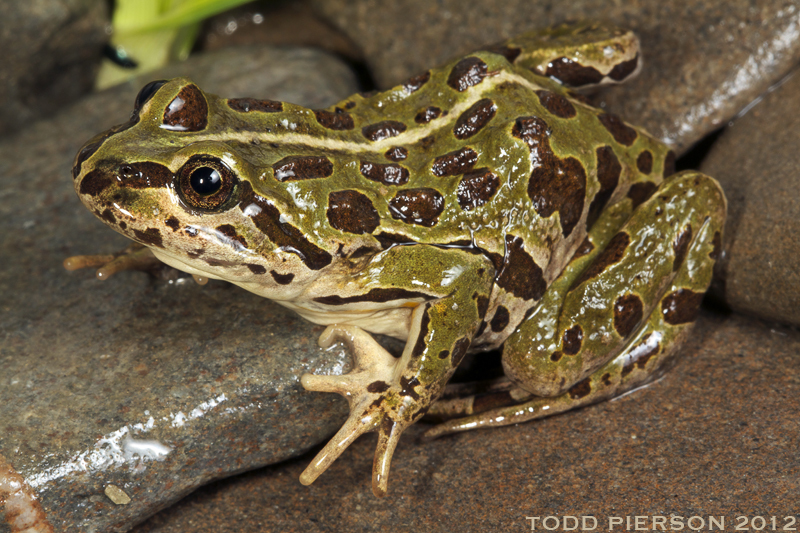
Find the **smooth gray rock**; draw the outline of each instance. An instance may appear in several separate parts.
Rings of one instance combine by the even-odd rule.
[[[2,55],[0,62],[0,137],[21,129],[37,119],[53,115],[69,103],[90,92],[102,57],[103,46],[109,38],[106,29],[109,23],[108,2],[101,0],[37,0],[15,1],[7,0],[0,3],[0,48]]]
[[[721,282],[715,285],[715,292],[735,310],[772,320],[800,325],[800,170],[800,76],[795,74],[729,127],[717,141],[700,169],[717,178],[724,188],[728,201],[728,214],[723,241],[723,253],[716,272]]]
[[[311,0],[316,9],[347,34],[362,50],[380,88],[387,88],[444,61],[529,30],[544,28],[572,19],[607,20],[635,31],[641,40],[644,68],[638,79],[603,92],[596,101],[634,124],[642,126],[659,139],[669,143],[680,153],[728,120],[797,64],[800,59],[800,10],[795,2],[784,0],[734,0],[723,2],[643,0],[620,2],[600,0],[510,0],[499,3],[493,0],[402,0],[391,2],[376,0]]]
[[[119,274],[102,283],[90,271],[66,272],[60,264],[69,255],[116,252],[130,242],[104,226],[77,200],[71,181],[71,166],[75,153],[90,136],[127,119],[142,81],[88,97],[54,119],[41,122],[0,144],[0,255],[3,259],[0,282],[0,516],[12,509],[3,505],[16,473],[27,482],[29,492],[39,498],[44,516],[56,531],[106,532],[123,531],[208,481],[300,454],[335,431],[347,414],[346,402],[336,395],[305,392],[298,379],[305,372],[341,373],[349,360],[342,349],[322,351],[315,342],[323,329],[266,300],[219,281],[200,287],[189,278],[157,281],[140,272]],[[357,89],[349,68],[328,54],[303,49],[229,49],[166,69],[153,78],[189,74],[205,89],[227,95],[286,99],[317,107],[331,104]],[[0,532],[9,533],[11,526],[2,522]],[[125,505],[124,499],[114,485],[132,500]]]

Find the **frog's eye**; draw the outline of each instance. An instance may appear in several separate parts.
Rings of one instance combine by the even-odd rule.
[[[136,98],[134,108],[134,113],[137,113],[142,107],[163,85],[167,83],[167,80],[156,80],[158,81],[153,81],[147,84],[141,89]]]
[[[180,169],[178,177],[178,190],[181,197],[187,205],[193,208],[205,211],[220,211],[229,207],[231,197],[237,181],[235,173],[220,159],[210,156],[194,156]]]

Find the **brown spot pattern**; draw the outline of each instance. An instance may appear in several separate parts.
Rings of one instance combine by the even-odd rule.
[[[197,132],[206,128],[207,124],[208,110],[208,106],[204,96],[197,86],[191,84],[184,87],[165,109],[163,117],[163,123],[173,129],[179,131]]]
[[[602,213],[614,191],[618,185],[622,167],[616,155],[610,146],[603,146],[596,149],[597,169],[597,178],[601,186],[590,205],[589,212],[587,218],[587,227],[591,228]]]
[[[430,106],[421,110],[416,114],[414,119],[416,123],[420,124],[424,124],[429,122],[437,118],[442,115],[442,110],[438,107],[434,106]]]
[[[664,297],[662,301],[662,312],[664,321],[669,324],[676,325],[690,323],[696,320],[703,297],[703,293],[695,292],[689,289],[680,289]]]
[[[498,189],[500,182],[499,178],[487,168],[479,168],[465,173],[457,188],[457,196],[460,207],[464,210],[468,211],[488,203]]]
[[[260,207],[260,211],[250,216],[254,223],[276,247],[284,251],[295,254],[300,258],[307,267],[313,270],[320,270],[331,263],[332,257],[328,252],[320,248],[308,240],[302,231],[288,223],[281,220],[282,216],[280,212],[272,203],[256,194],[248,182],[242,182],[240,186],[242,190],[241,195],[240,207],[243,211],[247,206],[254,204]]]
[[[539,98],[540,102],[547,111],[558,117],[567,119],[575,117],[577,114],[575,107],[570,103],[568,99],[561,95],[545,90],[540,90],[535,92]]]
[[[419,333],[416,339],[411,355],[412,359],[415,359],[421,356],[427,348],[426,338],[428,334],[429,330],[430,317],[428,311],[430,307],[430,304],[425,304],[425,309],[422,314]]]
[[[594,246],[589,239],[588,235],[581,243],[576,250],[571,259],[570,262],[574,261],[590,253],[594,250]]]
[[[376,381],[371,383],[367,387],[367,391],[371,393],[380,393],[384,392],[390,388],[389,384],[384,381]]]
[[[538,214],[544,218],[551,216],[554,212],[558,211],[564,237],[568,237],[580,220],[584,207],[586,184],[586,173],[581,163],[573,157],[561,159],[556,156],[550,147],[548,126],[540,117],[519,117],[512,129],[512,135],[524,141],[531,151],[534,168],[528,184],[528,194]]]
[[[580,350],[582,344],[583,332],[581,326],[577,324],[564,332],[562,339],[563,352],[568,355],[576,355]]]
[[[403,375],[400,379],[400,387],[401,389],[399,393],[402,396],[407,396],[416,401],[421,398],[414,388],[421,384],[416,376],[409,379]],[[389,422],[390,426],[382,431],[386,434],[390,434],[391,430],[394,426],[394,422],[387,418],[384,420]]]
[[[266,100],[261,100],[250,98],[237,98],[233,99],[229,99],[227,103],[230,108],[238,112],[242,112],[247,113],[252,111],[270,113],[279,112],[283,111],[283,103],[278,101]]]
[[[107,188],[112,182],[111,178],[107,176],[104,172],[97,170],[93,170],[86,175],[85,175],[80,184],[79,191],[81,195],[97,196]]]
[[[407,92],[412,93],[420,89],[423,85],[429,81],[430,77],[430,70],[423,73],[412,77],[407,80],[403,85]]]
[[[340,231],[356,234],[372,233],[380,224],[380,216],[371,201],[366,195],[354,190],[330,192],[328,202],[327,217],[331,226]]]
[[[406,148],[399,146],[395,146],[385,151],[384,155],[387,159],[396,162],[401,161],[406,159],[408,155],[408,151]]]
[[[318,110],[314,111],[315,116],[318,123],[327,129],[339,131],[346,130],[352,130],[354,127],[354,122],[351,115],[340,108],[336,108],[334,112],[323,110]]]
[[[163,248],[162,237],[159,230],[156,228],[149,228],[144,231],[134,229],[133,232],[136,240],[144,244],[158,247]]]
[[[636,130],[624,123],[620,117],[614,114],[606,113],[598,115],[598,119],[618,143],[627,146],[631,146],[637,138],[638,134]]]
[[[635,71],[639,60],[639,53],[635,57],[627,61],[622,62],[614,66],[607,76],[615,81],[622,81]]]
[[[484,318],[488,310],[489,303],[489,298],[484,295],[478,295],[476,292],[472,297],[477,299],[477,309],[479,317],[482,319]]]
[[[180,223],[178,219],[173,216],[169,218],[165,221],[165,225],[166,225],[172,229],[173,231],[177,231],[180,227]]]
[[[508,326],[510,319],[510,315],[508,310],[503,306],[499,306],[496,310],[494,315],[490,323],[491,330],[496,333],[504,330]]]
[[[555,351],[550,355],[550,359],[552,362],[556,362],[560,361],[563,357],[563,352],[559,351]]]
[[[162,188],[170,186],[174,180],[174,174],[165,166],[157,163],[145,162],[140,162],[123,165],[119,168],[118,175],[118,186],[133,189],[158,188]]]
[[[389,210],[392,217],[407,223],[429,227],[435,226],[444,208],[444,198],[439,192],[431,188],[417,188],[415,189],[407,189],[399,191],[389,202]]]
[[[673,248],[675,255],[673,263],[673,272],[676,272],[683,263],[685,259],[690,244],[692,240],[692,229],[691,225],[687,225],[682,232],[678,235],[677,239],[673,244]]]
[[[586,67],[571,59],[566,57],[560,57],[548,63],[545,73],[546,76],[555,78],[563,84],[572,87],[580,87],[586,85],[599,83],[604,77],[598,70],[593,67]]]
[[[258,275],[265,274],[267,269],[263,266],[258,264],[253,264],[249,263],[244,265],[254,274]]]
[[[456,138],[462,140],[471,137],[480,131],[496,114],[497,107],[491,99],[484,98],[474,104],[460,115],[455,124],[453,131]]]
[[[455,65],[448,76],[447,85],[456,90],[462,92],[473,86],[479,84],[487,75],[488,69],[486,63],[478,57],[471,56],[463,59]]]
[[[388,289],[375,288],[364,294],[347,297],[342,297],[338,295],[333,295],[313,298],[315,302],[331,305],[343,305],[351,303],[359,303],[363,302],[382,303],[390,301],[420,299],[429,300],[432,298],[425,293],[397,288],[386,288]]]
[[[626,338],[636,330],[643,317],[643,304],[641,299],[637,296],[633,294],[626,294],[616,299],[614,306],[614,328],[621,337]]]
[[[367,139],[374,142],[389,138],[394,137],[405,131],[407,129],[406,125],[401,122],[391,120],[387,120],[369,125],[362,128],[362,135]]]
[[[362,161],[360,162],[360,171],[363,176],[370,180],[388,185],[403,185],[407,183],[409,179],[409,170],[397,164],[380,164]]]
[[[274,175],[277,180],[282,182],[311,179],[316,179],[330,177],[333,173],[333,164],[329,159],[323,156],[289,156],[273,164]]]
[[[283,285],[287,285],[291,283],[295,276],[293,273],[281,274],[271,269],[270,274],[275,281],[279,284]]]
[[[381,246],[384,250],[400,244],[408,244],[416,242],[410,237],[384,232],[382,232],[374,236],[379,242]]]
[[[633,207],[634,209],[651,197],[657,189],[657,187],[655,183],[647,181],[645,182],[634,183],[630,188],[627,195],[632,201]]]
[[[229,224],[225,224],[217,227],[216,230],[229,239],[239,243],[246,248],[248,245],[246,239],[238,234],[234,226]]]
[[[524,249],[523,240],[512,235],[506,235],[506,250],[504,260],[496,281],[497,285],[515,296],[527,300],[540,300],[546,289],[546,283],[544,279],[542,270]]]
[[[712,243],[714,245],[710,253],[709,251],[709,256],[712,260],[716,261],[719,257],[719,253],[721,248],[721,233],[717,230],[714,235]]]
[[[431,166],[431,170],[433,174],[439,177],[452,176],[462,174],[471,169],[477,161],[478,155],[471,147],[464,147],[435,158]]]
[[[451,363],[453,367],[457,367],[463,359],[467,352],[470,346],[471,342],[467,337],[463,337],[457,340],[453,348],[451,356]]]
[[[664,164],[663,173],[663,177],[666,178],[670,176],[675,173],[676,169],[676,155],[674,151],[669,150],[665,157]]]
[[[583,380],[577,383],[571,387],[568,391],[569,396],[573,399],[579,399],[583,398],[587,396],[591,393],[591,384],[590,377],[588,377]]]
[[[653,160],[652,153],[648,150],[643,150],[637,158],[636,163],[638,169],[641,173],[646,174],[650,174],[652,170]]]

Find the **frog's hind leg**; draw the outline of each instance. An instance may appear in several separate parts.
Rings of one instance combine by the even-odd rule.
[[[579,88],[621,82],[637,73],[640,68],[638,39],[633,32],[616,27],[593,22],[584,22],[575,24],[567,24],[553,28],[524,34],[489,49],[505,56],[513,64],[556,80],[569,88]]]
[[[703,294],[708,286],[718,252],[725,212],[724,196],[714,180],[696,172],[684,172],[665,181],[651,198],[636,209],[630,219],[617,233],[613,233],[615,210],[625,210],[624,204],[605,213],[590,232],[590,243],[596,246],[593,251],[571,262],[558,279],[554,281],[537,309],[505,343],[503,361],[505,369],[516,385],[505,390],[493,390],[471,397],[446,400],[430,409],[429,414],[446,417],[464,414],[466,418],[451,420],[428,431],[425,436],[431,437],[475,428],[506,425],[551,415],[613,397],[651,381],[672,357],[694,322]]]

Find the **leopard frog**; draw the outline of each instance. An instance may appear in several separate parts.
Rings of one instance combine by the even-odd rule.
[[[574,88],[623,81],[639,68],[638,40],[629,31],[592,24],[581,24],[523,35],[409,79],[406,83],[376,95],[354,95],[327,109],[313,110],[286,102],[214,96],[185,78],[150,83],[140,91],[130,120],[90,140],[75,157],[74,186],[82,202],[107,225],[150,249],[158,260],[197,276],[225,280],[286,306],[311,321],[328,326],[318,341],[324,348],[343,341],[354,357],[354,369],[347,375],[303,375],[301,382],[307,390],[340,393],[350,402],[350,417],[300,477],[303,484],[312,483],[358,435],[375,430],[379,435],[373,470],[373,492],[385,495],[391,458],[402,431],[428,413],[447,420],[427,431],[429,436],[521,422],[557,413],[619,395],[650,380],[676,350],[694,322],[718,253],[727,203],[716,181],[695,171],[675,172],[673,151],[617,116],[589,106]],[[482,387],[445,386],[466,353],[502,348],[505,378]],[[401,357],[391,356],[369,333],[387,334],[406,341]]]

